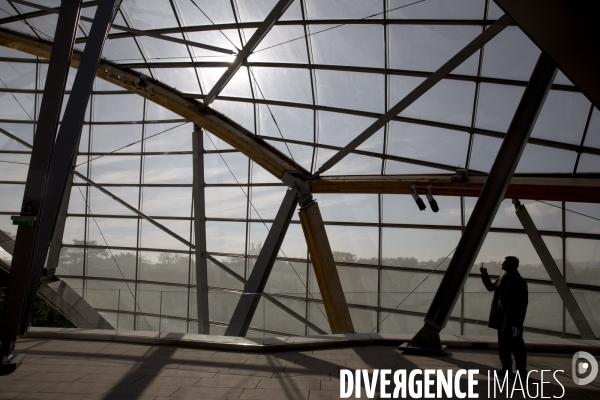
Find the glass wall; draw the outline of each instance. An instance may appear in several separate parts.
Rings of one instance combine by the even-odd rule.
[[[410,5],[398,1],[356,2],[297,0],[211,105],[312,173],[502,14],[493,2],[457,0]],[[193,215],[205,216],[208,253],[235,274],[208,261],[211,334],[223,334],[286,191],[279,181],[228,144],[206,131],[203,136],[206,207],[198,213],[192,208],[192,123],[151,102],[98,78],[88,108],[75,170],[194,244]],[[441,212],[419,211],[410,195],[318,194],[318,201],[357,332],[412,333],[418,330],[477,199],[436,196]],[[462,166],[482,175],[489,171],[540,52],[515,25],[509,27],[332,169],[328,175],[447,174]],[[57,273],[119,329],[182,332],[197,332],[195,256],[188,246],[136,215],[94,187],[74,177]],[[578,333],[508,201],[503,202],[444,332],[458,334],[494,334],[486,327],[491,294],[485,291],[478,276],[481,263],[498,276],[502,259],[509,254],[521,258],[520,272],[529,281],[528,335]],[[0,46],[0,229],[16,235],[9,216],[19,214],[31,150],[17,140],[32,144],[48,65],[47,61]],[[559,73],[527,146],[516,173],[576,174],[599,173],[600,114],[568,79]],[[595,204],[523,201],[598,337],[600,333],[600,254],[599,207]],[[239,24],[258,24],[268,13],[275,1],[124,2],[115,23],[139,29],[176,29],[177,37],[233,50],[241,48],[252,33]],[[166,84],[188,99],[201,99],[213,87],[233,57],[196,47],[123,33],[108,40],[103,57]],[[293,312],[328,333],[329,328],[299,220],[295,214],[265,290]],[[316,334],[299,319],[263,298],[247,336]],[[54,27],[42,17],[32,17],[27,23],[0,19],[0,26],[51,41]],[[89,26],[83,23],[76,48],[82,50]],[[15,6],[4,18],[33,11]],[[87,7],[83,14],[93,16],[94,7]],[[68,91],[76,73],[71,71]]]

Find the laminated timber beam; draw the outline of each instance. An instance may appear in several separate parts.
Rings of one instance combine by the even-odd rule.
[[[355,332],[350,314],[330,245],[318,204],[315,201],[302,207],[299,213],[301,223],[314,269],[317,282],[320,290],[332,334],[346,334]]]
[[[119,68],[110,62],[103,61],[99,65],[96,76],[141,96],[179,115],[183,118],[207,130],[241,152],[280,180],[286,170],[298,170],[305,175],[310,174],[298,166],[289,158],[232,120],[220,113],[195,101],[186,99],[177,91],[134,71]],[[38,40],[26,35],[0,29],[0,45],[42,58],[49,59],[52,48],[51,43]],[[71,61],[71,67],[78,68],[81,60],[81,52],[74,51]]]
[[[431,185],[433,195],[450,196],[478,197],[487,179],[485,176],[470,176],[468,182],[452,181],[451,175],[388,175],[384,176],[339,176],[325,177],[311,182],[313,194],[324,193],[365,193],[388,194],[412,194],[411,185],[416,185],[417,192],[424,195],[428,193],[427,186]],[[596,203],[600,203],[600,178],[538,177],[513,177],[503,198],[512,199],[562,201]]]

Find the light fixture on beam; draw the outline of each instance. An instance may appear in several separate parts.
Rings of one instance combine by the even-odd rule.
[[[426,206],[424,202],[417,193],[416,190],[416,185],[412,184],[414,185],[411,185],[411,189],[413,190],[412,196],[418,206],[421,212],[422,211],[426,209]]]
[[[427,188],[428,188],[428,192],[426,196],[433,212],[437,213],[439,210],[438,204],[437,203],[435,199],[433,198],[431,190],[432,185],[428,185]]]

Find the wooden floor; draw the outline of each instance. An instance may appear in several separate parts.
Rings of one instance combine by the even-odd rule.
[[[494,351],[452,349],[444,357],[404,356],[393,346],[372,346],[303,351],[260,353],[229,352],[178,347],[107,342],[25,338],[18,341],[17,352],[26,354],[24,361],[14,373],[0,377],[0,399],[58,399],[62,400],[97,399],[223,399],[312,400],[340,398],[339,369],[424,369],[428,368],[453,369],[480,369],[478,391],[480,399],[490,398],[487,392],[487,371],[501,367]],[[575,386],[571,377],[571,355],[529,353],[528,370],[559,369],[566,371],[556,375],[567,391],[563,399],[600,399],[600,377],[587,386]],[[550,375],[545,375],[544,396],[560,396],[563,390]],[[533,382],[539,383],[540,374],[532,373]],[[516,391],[512,398],[524,398],[520,391]],[[507,398],[498,394],[498,398]]]

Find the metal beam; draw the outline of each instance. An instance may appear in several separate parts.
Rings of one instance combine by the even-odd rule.
[[[57,137],[50,164],[44,195],[44,200],[39,218],[37,235],[34,246],[31,250],[33,253],[28,284],[28,292],[22,312],[20,330],[24,333],[29,322],[37,290],[47,256],[50,242],[68,180],[72,177],[71,170],[78,151],[82,128],[87,107],[104,44],[113,20],[122,0],[104,0],[98,6],[94,17],[94,21],[90,29],[89,41],[83,53],[80,67],[77,72]]]
[[[311,182],[312,193],[366,193],[389,194],[412,194],[411,186],[415,185],[418,194],[426,195],[430,185],[433,195],[448,196],[479,197],[487,179],[485,176],[469,176],[468,181],[455,181],[450,174],[438,174],[434,175],[384,175],[362,176],[338,176],[324,177]],[[600,179],[596,178],[548,177],[512,177],[503,198],[513,199],[544,200],[595,203],[600,203]]]
[[[58,13],[60,9],[56,8],[56,12],[48,12],[43,10],[25,13],[0,19],[0,25],[7,24],[12,22],[23,21],[29,19],[38,17],[43,16],[54,13]],[[81,9],[90,7],[97,6],[99,1],[95,0],[96,1],[89,1],[82,3]]]
[[[248,56],[253,52],[277,21],[285,12],[294,0],[279,0],[275,6],[260,25],[246,44],[239,52],[235,59],[217,82],[204,98],[204,104],[209,105],[225,87],[239,69]]]
[[[439,333],[445,326],[488,232],[527,142],[557,72],[557,68],[551,60],[542,53],[535,67],[528,85],[514,115],[506,136],[499,150],[489,175],[446,271],[427,313],[424,326],[409,343],[410,347],[442,350]]]
[[[343,334],[355,332],[337,269],[320,211],[317,202],[304,202],[299,214],[302,227],[313,266],[325,308],[332,334]]]
[[[120,25],[112,25],[112,28],[130,33],[136,36],[145,36],[180,44],[204,49],[230,55],[235,54],[235,51],[205,44],[182,39],[155,33],[148,31],[140,30]],[[60,8],[51,8],[27,1],[21,0],[10,0],[10,1],[30,7],[42,10],[49,14],[60,12]],[[92,18],[81,16],[81,21],[93,22]],[[86,43],[89,38],[80,38],[76,43]]]
[[[572,318],[583,339],[592,340],[596,339],[595,335],[572,293],[566,283],[564,278],[535,225],[524,205],[521,204],[518,199],[513,199],[516,214],[547,272],[551,279],[565,306]]]
[[[492,39],[506,27],[510,24],[511,19],[505,15],[487,29],[483,31],[480,35],[468,44],[433,74],[424,81],[360,134],[345,147],[328,160],[319,168],[315,174],[317,176],[334,166],[353,150],[354,150],[370,137],[383,127],[395,117],[416,101],[424,94],[442,80],[446,76]]]
[[[328,334],[320,328],[303,317],[267,293],[263,293],[263,297],[270,301],[270,302],[284,311],[297,320],[310,328],[316,332],[322,335]],[[225,265],[215,258],[207,254],[207,259],[236,279],[241,282],[245,285],[248,281],[242,277],[234,271]]]
[[[540,49],[550,57],[567,77],[580,88],[585,95],[596,107],[600,109],[600,77],[598,73],[600,69],[600,49],[598,45],[600,41],[600,3],[596,1],[582,0],[494,0],[498,5],[506,12]]]
[[[249,327],[273,267],[276,258],[281,246],[299,200],[298,195],[298,191],[294,189],[288,189],[265,241],[246,285],[234,312],[224,336],[235,336],[244,337],[247,333]]]
[[[206,228],[204,178],[203,139],[204,133],[200,127],[194,125],[194,132],[192,133],[193,155],[193,185],[195,248],[195,268],[197,292],[198,334],[210,334],[209,311],[208,282],[206,252]]]
[[[76,36],[80,12],[81,0],[65,1],[57,22],[55,34],[56,45],[52,51],[36,133],[34,137],[33,149],[21,209],[22,218],[40,218],[47,176],[54,144],[71,57]],[[32,226],[19,225],[12,263],[12,271],[7,289],[0,327],[0,347],[1,361],[0,368],[14,371],[16,355],[12,354],[20,327],[21,315],[26,298],[32,257],[32,249],[36,240],[38,228],[38,221],[34,221]]]
[[[140,211],[109,191],[100,185],[91,180],[75,170],[74,175],[81,179],[88,184],[96,188],[134,213],[147,221],[187,246],[191,248],[196,248],[193,244],[180,236],[144,213]]]

